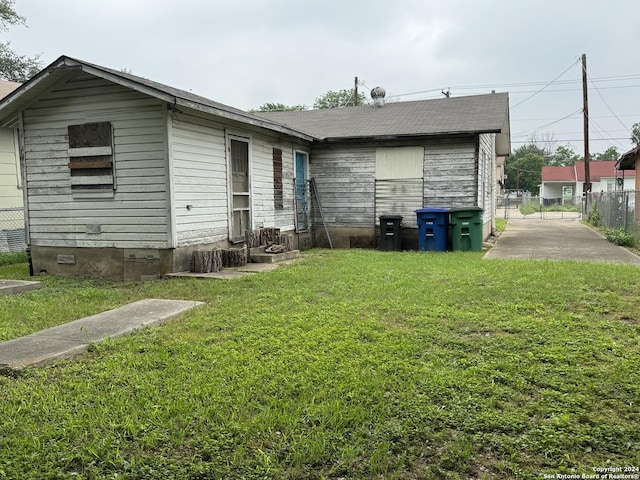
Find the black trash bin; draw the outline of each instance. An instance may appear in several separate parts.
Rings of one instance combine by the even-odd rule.
[[[383,215],[379,217],[380,223],[380,236],[379,249],[383,251],[402,251],[401,242],[401,228],[402,216],[398,215]]]

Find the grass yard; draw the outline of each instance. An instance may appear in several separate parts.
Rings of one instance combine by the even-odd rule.
[[[565,262],[483,260],[481,253],[435,253],[352,251],[317,251],[300,262],[266,273],[229,281],[182,279],[127,284],[43,277],[43,289],[19,296],[0,298],[0,341],[140,299],[151,297],[201,300],[208,303],[167,325],[94,346],[84,357],[0,377],[0,479],[419,479],[560,478],[557,474],[593,474],[593,468],[640,466],[640,269],[632,266]],[[27,264],[0,266],[0,278],[27,278]]]

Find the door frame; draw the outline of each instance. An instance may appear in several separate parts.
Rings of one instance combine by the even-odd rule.
[[[309,175],[309,152],[301,149],[294,149],[293,153],[294,173],[294,214],[295,228],[296,232],[307,232],[310,228],[310,208]],[[299,188],[299,175],[298,162],[297,160],[298,154],[304,155],[304,177],[300,179],[304,194],[303,199],[302,212],[299,212],[300,203]],[[303,213],[306,225],[300,225],[299,213]]]
[[[248,217],[248,223],[247,228],[253,231],[253,212],[252,169],[252,137],[247,134],[225,131],[225,149],[227,164],[228,206],[228,213],[227,217],[228,225],[228,239],[233,243],[241,243],[246,240],[243,232],[239,237],[234,237],[234,201],[233,178],[233,165],[231,155],[231,141],[237,141],[242,142],[247,144],[247,159]]]

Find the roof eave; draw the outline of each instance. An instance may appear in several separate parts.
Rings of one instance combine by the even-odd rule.
[[[444,132],[422,133],[397,134],[389,135],[373,135],[329,137],[324,137],[318,140],[323,143],[328,143],[376,141],[383,141],[406,140],[417,139],[427,137],[461,136],[471,136],[486,133],[500,133],[500,129],[494,130],[472,131],[454,131]]]
[[[311,142],[318,140],[316,137],[280,124],[258,119],[248,114],[246,116],[222,109],[216,108],[196,102],[191,101],[180,97],[176,97],[171,101],[177,105],[208,113],[223,118],[274,131]]]
[[[227,119],[236,121],[258,127],[273,130],[309,141],[313,141],[315,138],[309,135],[267,120],[259,119],[247,113],[246,115],[240,114],[235,111],[212,107],[212,106],[190,100],[183,97],[168,94],[162,90],[146,85],[141,84],[130,79],[118,76],[108,71],[78,62],[82,67],[83,71],[132,89],[175,105],[179,105]]]
[[[640,145],[622,155],[616,164],[616,169],[621,170],[635,170],[637,161],[640,160]]]
[[[61,56],[55,61],[27,82],[4,98],[0,103],[0,112],[4,112],[0,117],[0,126],[5,126],[14,123],[19,111],[31,102],[33,98],[51,86],[51,78],[55,82],[79,70],[149,96],[156,98],[169,104],[180,105],[223,118],[266,129],[311,142],[317,139],[313,136],[268,120],[257,118],[249,114],[241,114],[236,111],[215,107],[170,94],[162,90],[116,74],[108,70],[65,56]]]

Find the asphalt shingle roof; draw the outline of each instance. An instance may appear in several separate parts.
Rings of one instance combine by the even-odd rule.
[[[335,139],[372,137],[429,135],[467,133],[497,133],[508,127],[508,93],[496,93],[491,94],[418,101],[387,103],[381,107],[369,105],[329,109],[286,112],[259,112],[260,116],[322,139]]]

